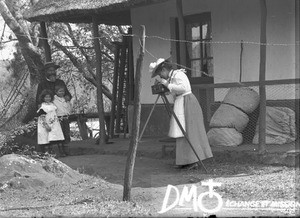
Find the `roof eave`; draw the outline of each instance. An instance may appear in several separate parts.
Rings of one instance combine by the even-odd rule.
[[[170,0],[140,0],[130,4],[125,4],[121,3],[98,8],[84,10],[86,9],[79,9],[57,12],[50,14],[37,14],[36,16],[32,16],[32,12],[34,15],[34,12],[29,10],[28,13],[24,13],[24,18],[31,22],[42,22],[40,21],[49,22],[58,22],[81,23],[92,23],[92,16],[97,16],[98,22],[99,24],[118,25],[131,25],[131,19],[130,12],[132,8],[141,7],[148,5],[160,3]]]
[[[130,12],[129,10],[117,12],[107,13],[95,13],[95,10],[85,11],[84,13],[79,10],[71,10],[73,11],[63,12],[59,12],[55,14],[49,15],[42,15],[28,18],[28,21],[33,22],[57,22],[78,23],[92,23],[92,20],[93,16],[96,16],[96,19],[99,24],[114,25],[131,25],[131,19]]]

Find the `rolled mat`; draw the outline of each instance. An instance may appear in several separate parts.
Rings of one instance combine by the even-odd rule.
[[[243,112],[235,107],[230,105],[225,104],[221,104],[212,117],[209,126],[212,127],[223,127],[234,128],[239,132],[241,133],[246,127],[249,121],[248,115]]]
[[[229,104],[233,105],[240,109],[248,114],[249,113],[253,112],[257,107],[259,103],[259,96],[257,92],[252,89],[248,87],[236,87],[234,88],[230,88],[230,89],[224,98],[223,102]]]
[[[242,134],[236,131],[236,129],[232,128],[211,128],[208,132],[207,134],[210,146],[237,146],[241,144],[242,144],[243,140]]]

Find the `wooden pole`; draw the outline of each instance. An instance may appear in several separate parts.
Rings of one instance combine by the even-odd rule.
[[[243,40],[241,40],[241,44],[240,59],[240,77],[239,81],[241,84],[242,80],[242,76],[243,64]]]
[[[128,91],[129,99],[129,104],[131,104],[133,103],[134,95],[134,71],[133,54],[132,41],[132,37],[128,38],[128,81],[129,93]],[[130,28],[128,32],[128,34],[132,35],[132,29]]]
[[[114,68],[113,85],[112,100],[111,104],[111,108],[110,125],[110,129],[109,134],[111,139],[112,138],[114,137],[114,126],[115,128],[114,122],[116,117],[115,115],[116,109],[116,105],[117,89],[118,83],[119,65],[120,47],[121,46],[117,43],[115,43],[115,53]]]
[[[176,0],[177,10],[178,19],[179,31],[179,40],[185,40],[185,27],[183,15],[182,2],[182,0]],[[180,42],[180,64],[184,66],[186,66],[186,44],[184,42]]]
[[[295,50],[296,74],[296,78],[300,78],[300,0],[295,0],[295,41],[296,47],[295,45]],[[296,104],[295,111],[297,111],[298,117],[296,117],[297,119],[296,118],[297,133],[299,133],[300,124],[300,104],[299,95],[300,93],[296,91],[297,95],[296,93],[295,99],[299,99],[294,103]],[[298,143],[296,143],[296,149],[300,150],[300,138],[299,134],[298,135]],[[300,163],[300,156],[298,159],[298,168]],[[300,212],[300,208],[298,211]],[[300,193],[300,188],[299,191]]]
[[[99,145],[104,146],[105,142],[106,135],[105,130],[104,114],[102,86],[102,70],[101,66],[102,60],[100,47],[99,36],[99,32],[98,25],[97,21],[95,17],[92,18],[93,22],[93,35],[94,47],[96,55],[96,70],[97,90],[97,104],[99,120],[99,127],[100,131],[99,136],[100,136]]]
[[[141,25],[141,30],[140,43],[141,43],[139,56],[137,60],[135,80],[134,107],[132,129],[131,133],[132,133],[130,141],[129,151],[127,159],[125,174],[124,182],[123,199],[125,201],[130,201],[131,199],[131,188],[132,184],[133,172],[135,162],[136,152],[139,140],[140,117],[141,109],[140,97],[141,89],[141,77],[142,77],[141,73],[145,48],[145,26]]]
[[[119,133],[121,132],[120,123],[121,125],[121,115],[123,112],[123,104],[124,88],[126,64],[127,50],[127,39],[124,35],[123,37],[122,44],[120,61],[119,76],[117,96],[117,100],[116,104],[117,108],[116,113],[116,132]]]
[[[47,33],[46,26],[45,22],[40,22],[41,32],[42,40],[41,38],[44,49],[46,62],[50,62],[51,60],[51,50],[49,45],[48,42],[47,37],[48,39]]]
[[[299,25],[300,27],[300,0],[295,0],[295,45],[296,43],[295,50],[296,74],[295,73],[296,78],[300,78],[300,30]],[[296,139],[295,147],[299,152],[300,148],[300,138],[299,134],[300,122],[300,109],[299,90],[297,91],[296,89],[296,94],[295,98],[296,100],[295,105],[296,103],[295,111],[297,111],[296,122],[297,131],[298,139]],[[300,196],[300,190],[299,186],[300,178],[300,155],[296,158],[295,165],[297,170],[296,173],[297,177],[295,183],[296,184],[297,184],[295,196]],[[295,212],[295,215],[299,217],[300,215],[300,209],[298,206]],[[298,86],[299,88],[299,83]]]
[[[260,0],[261,21],[260,32],[260,56],[259,77],[259,84],[260,104],[259,125],[259,153],[263,153],[267,150],[265,148],[266,140],[266,91],[265,84],[266,62],[266,44],[267,40],[266,37],[266,33],[267,13],[266,0]]]

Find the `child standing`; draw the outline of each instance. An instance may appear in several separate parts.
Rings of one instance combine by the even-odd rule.
[[[70,101],[67,101],[64,96],[65,96],[66,91],[64,86],[60,85],[56,85],[55,88],[55,94],[53,102],[56,105],[57,109],[57,115],[59,119],[60,125],[61,125],[64,136],[64,140],[60,142],[59,146],[59,150],[62,156],[67,156],[68,154],[67,149],[65,144],[68,144],[70,141],[70,131],[69,116],[71,112],[71,105]]]
[[[39,145],[40,145],[42,152],[45,152],[45,147],[49,147],[48,148],[49,153],[52,152],[52,146],[51,142],[57,141],[64,140],[64,136],[57,116],[56,111],[57,108],[52,102],[54,98],[52,91],[46,89],[41,92],[39,99],[40,99],[41,105],[37,112],[39,114],[37,127],[38,135],[37,140]]]

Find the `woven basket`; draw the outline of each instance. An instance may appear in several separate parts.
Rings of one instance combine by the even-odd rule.
[[[242,132],[246,127],[249,121],[248,115],[243,112],[235,107],[230,105],[225,104],[221,104],[220,106],[213,115],[210,122],[210,127],[222,127],[235,128],[238,132]]]
[[[207,134],[210,146],[237,146],[241,144],[242,144],[243,140],[242,134],[236,131],[236,129],[232,128],[213,128],[209,130]]]
[[[248,114],[254,111],[257,107],[259,103],[259,96],[257,92],[250,88],[246,87],[237,87],[235,88],[231,88],[226,95],[223,101],[224,103],[228,103],[240,108]]]

